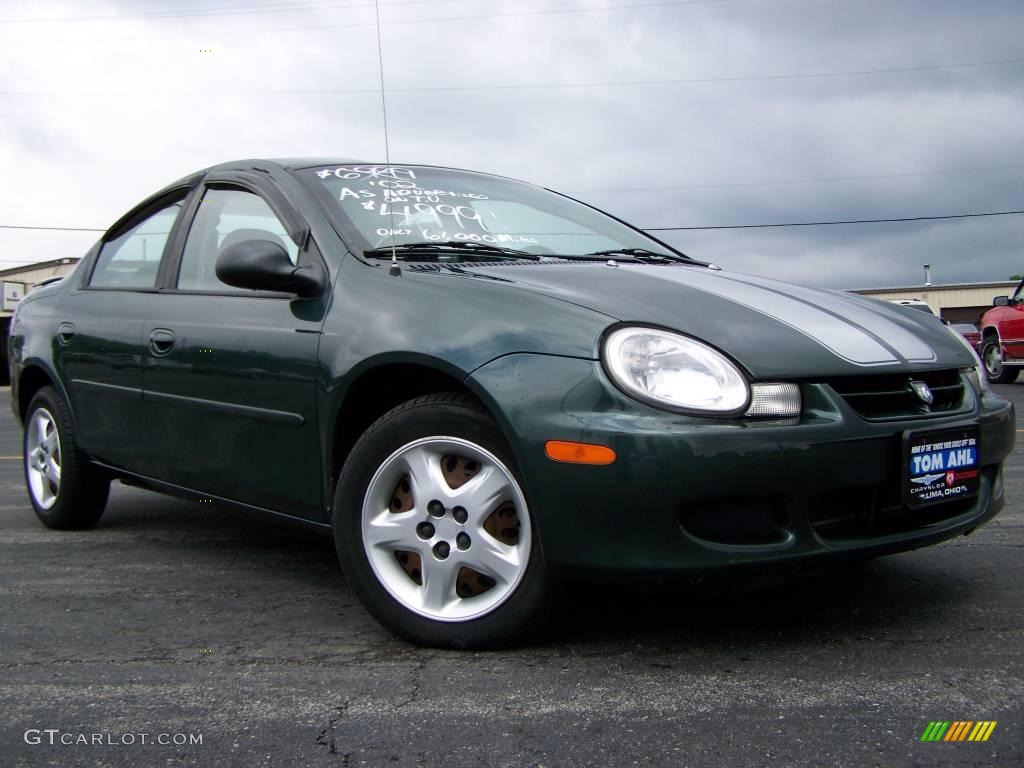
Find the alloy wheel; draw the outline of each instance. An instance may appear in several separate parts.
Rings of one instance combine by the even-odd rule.
[[[35,502],[42,508],[48,510],[55,504],[60,491],[61,479],[61,445],[56,423],[51,413],[45,408],[39,408],[32,414],[27,430],[25,448],[25,459],[30,491]]]
[[[406,608],[422,616],[439,621],[458,622],[478,618],[495,610],[513,594],[523,577],[530,559],[531,527],[524,495],[511,471],[493,454],[473,442],[453,437],[427,437],[404,445],[387,458],[373,475],[364,498],[361,527],[363,546],[374,574],[385,589]]]

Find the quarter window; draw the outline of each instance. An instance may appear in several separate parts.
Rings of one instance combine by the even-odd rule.
[[[155,287],[158,269],[169,235],[182,206],[182,200],[160,210],[120,235],[104,244],[98,258],[89,285],[93,287],[142,289]]]
[[[208,188],[205,192],[192,226],[184,249],[177,287],[184,290],[225,291],[237,292],[241,289],[222,283],[216,276],[216,259],[223,249],[241,241],[259,239],[277,243],[286,251],[292,263],[297,263],[299,249],[290,238],[283,225],[266,202],[256,194],[242,190]]]

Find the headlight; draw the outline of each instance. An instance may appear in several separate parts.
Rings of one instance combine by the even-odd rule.
[[[609,373],[617,385],[638,399],[657,405],[718,415],[732,415],[742,413],[748,404],[750,397],[749,387],[743,375],[735,365],[723,355],[709,346],[688,337],[657,329],[641,327],[625,327],[610,333],[604,344],[604,360]]]
[[[989,388],[987,378],[980,358],[975,350],[963,335],[950,326],[947,326],[947,330],[954,335],[959,342],[966,348],[974,361],[973,372],[968,368],[968,376],[979,391],[987,391]]]

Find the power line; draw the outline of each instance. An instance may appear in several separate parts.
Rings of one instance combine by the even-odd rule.
[[[995,166],[884,174],[788,180],[686,185],[640,188],[630,188],[578,190],[577,194],[629,193],[639,192],[654,192],[679,190],[729,188],[807,184],[863,180],[903,178],[983,172],[1024,168],[1024,164],[1008,164]]]
[[[635,187],[580,190],[573,190],[569,187],[562,188],[575,194],[651,192],[679,190],[745,187],[820,183],[859,180],[924,177],[930,176],[975,173],[1019,169],[1024,168],[1024,163],[1014,163],[989,166],[968,168],[944,169],[929,171],[909,171],[900,173],[828,177],[788,180],[701,184],[642,188]],[[49,208],[109,208],[108,204],[62,203],[30,203],[18,204],[0,204],[0,208],[38,208],[42,206]]]
[[[1003,216],[1024,214],[1024,210],[970,213],[946,215],[891,218],[847,220],[839,220],[808,222],[748,224],[703,226],[661,227],[641,228],[647,232],[670,231],[741,229],[795,227],[868,224],[879,223],[906,222],[957,219],[996,216]]]
[[[853,225],[879,223],[908,222],[1016,215],[1024,214],[1024,210],[1011,210],[1007,211],[997,211],[910,217],[802,222],[723,225],[657,227],[640,228],[647,232],[664,231],[715,230],[728,229],[771,228],[838,225]],[[13,230],[97,232],[105,232],[105,229],[68,227],[34,226],[0,224],[0,229]]]
[[[72,23],[95,21],[120,21],[185,17],[196,16],[233,15],[243,13],[265,13],[298,12],[309,10],[316,10],[323,5],[329,8],[347,6],[354,0],[304,0],[304,2],[286,3],[281,2],[200,8],[193,7],[184,9],[143,13],[61,17],[5,18],[0,20],[0,24],[49,24]],[[451,2],[451,0],[422,0],[426,3],[437,2]],[[400,0],[394,4],[405,4]]]
[[[106,232],[106,229],[71,227],[37,226],[15,225],[0,224],[0,229],[13,230],[55,231],[95,232]]]
[[[1024,58],[1013,58],[986,61],[907,67],[825,72],[676,79],[571,83],[502,84],[453,86],[433,86],[388,88],[389,93],[449,92],[516,90],[541,89],[562,89],[656,85],[666,85],[827,78],[864,75],[901,73],[1015,64],[1024,63]],[[0,91],[0,96],[102,96],[106,95],[167,97],[172,96],[262,96],[303,95],[379,94],[379,88],[355,88],[351,89],[293,89],[250,91],[14,91]]]
[[[0,263],[13,263],[22,266],[32,266],[37,262],[26,261],[23,259],[0,259]],[[74,256],[72,257],[59,257],[58,260],[63,259],[67,259],[70,261],[71,259],[80,260],[81,256]]]
[[[99,38],[15,40],[0,41],[0,45],[90,44],[100,42],[135,41],[152,39],[195,38],[201,34],[213,39],[227,36],[304,31],[313,31],[374,26],[374,22],[350,22],[338,24],[320,24],[312,26],[278,27],[267,27],[258,29],[232,30],[216,32],[189,32],[146,35],[133,35]],[[404,19],[382,22],[385,26],[407,24],[416,24],[497,18],[589,13],[640,8],[717,4],[727,2],[731,0],[659,0],[659,1],[585,8],[555,9],[441,17],[430,17],[418,19]]]
[[[0,24],[32,23],[36,24],[53,23],[71,23],[95,21],[124,21],[249,15],[264,15],[284,13],[295,13],[342,8],[352,8],[373,7],[373,3],[359,2],[355,0],[306,0],[298,3],[275,3],[251,5],[223,6],[216,8],[196,8],[145,13],[68,17],[64,18],[0,19]],[[455,2],[459,0],[394,0],[381,7],[402,6],[432,5]]]
[[[245,13],[265,13],[298,12],[309,10],[318,10],[321,6],[332,7],[351,6],[352,0],[304,0],[293,3],[280,2],[210,7],[194,7],[182,9],[144,13],[96,15],[90,16],[15,18],[0,19],[0,24],[37,24],[82,22],[172,18],[195,16],[230,15]],[[450,2],[454,0],[422,0],[423,4],[443,2]],[[410,0],[398,0],[392,4],[407,4]]]
[[[747,76],[673,79],[661,79],[626,81],[537,84],[517,84],[482,86],[467,86],[415,87],[391,89],[392,92],[459,91],[489,90],[544,89],[606,87],[649,85],[667,85],[728,82],[826,78],[848,76],[900,73],[997,65],[1014,64],[1024,62],[1024,58],[1016,58],[965,63],[877,69],[770,75],[751,75]]]

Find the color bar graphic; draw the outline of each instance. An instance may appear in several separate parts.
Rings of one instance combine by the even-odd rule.
[[[998,721],[979,721],[968,738],[969,741],[987,741]]]
[[[920,740],[924,742],[952,742],[975,741],[980,742],[988,740],[997,724],[997,721],[930,721],[923,733]]]
[[[966,737],[968,730],[973,723],[970,721],[954,721],[951,727],[943,740],[946,741],[961,741]]]

